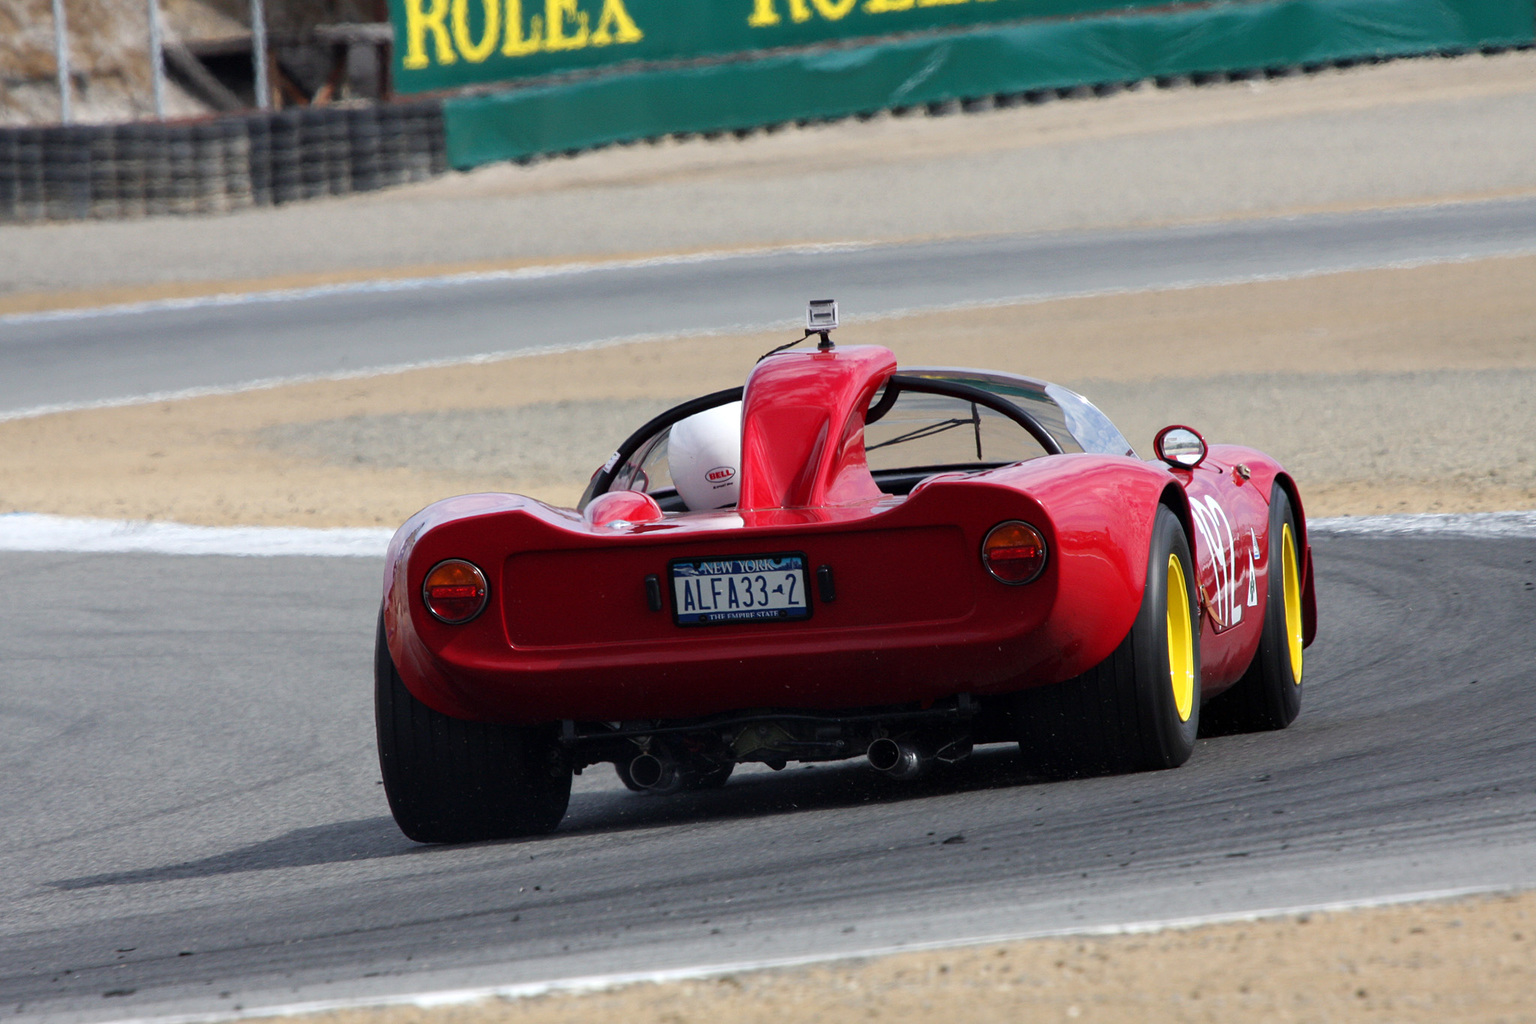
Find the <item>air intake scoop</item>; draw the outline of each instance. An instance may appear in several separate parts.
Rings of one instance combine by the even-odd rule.
[[[873,396],[897,368],[896,356],[880,346],[842,346],[827,351],[778,353],[760,362],[747,380],[743,402],[742,475],[739,508],[745,510],[824,507],[877,499],[882,496],[868,468],[864,445],[865,413]]]

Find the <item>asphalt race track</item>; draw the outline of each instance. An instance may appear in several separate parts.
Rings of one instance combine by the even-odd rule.
[[[1179,771],[1045,784],[1022,777],[1007,747],[988,748],[954,771],[919,783],[897,784],[857,763],[742,773],[720,792],[661,800],[630,794],[602,767],[581,777],[565,824],[551,838],[454,848],[417,847],[396,831],[379,787],[371,720],[371,650],[381,565],[376,559],[0,553],[0,978],[0,1013],[19,1020],[96,1021],[873,950],[1123,923],[1536,883],[1536,530],[1513,536],[1317,536],[1322,637],[1310,652],[1303,717],[1287,732],[1204,740]],[[1201,227],[866,247],[332,293],[297,301],[243,301],[121,314],[0,319],[0,412],[613,337],[784,322],[814,293],[837,295],[845,315],[1536,250],[1536,203],[1531,200]]]
[[[304,300],[242,297],[122,314],[69,313],[0,317],[0,414],[293,376],[342,374],[379,367],[638,336],[785,325],[797,321],[808,297],[836,296],[845,317],[1126,289],[1155,288],[1536,251],[1536,199],[1515,200],[1163,228],[981,238],[664,261],[552,273],[528,273],[324,289]]]
[[[772,958],[1475,887],[1536,885],[1536,634],[1536,538],[1317,536],[1322,638],[1309,652],[1303,716],[1286,732],[1204,740],[1182,770],[1047,784],[1021,778],[1008,747],[988,748],[946,777],[899,785],[856,763],[741,775],[717,793],[663,800],[626,793],[603,768],[582,776],[565,824],[552,838],[452,848],[416,847],[394,829],[379,787],[371,733],[370,656],[379,567],[372,559],[0,554],[0,773],[0,1012],[13,1019],[98,1020]]]

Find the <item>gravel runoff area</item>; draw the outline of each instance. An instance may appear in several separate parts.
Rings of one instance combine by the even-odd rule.
[[[1310,515],[1536,508],[1536,256],[1339,274],[1316,278],[1061,300],[848,324],[841,341],[887,343],[904,363],[992,367],[1073,384],[1103,407],[1145,452],[1156,429],[1170,421],[1193,424],[1212,439],[1247,443],[1274,454],[1297,474]],[[568,505],[615,445],[651,413],[686,397],[741,383],[757,357],[784,338],[755,334],[677,339],[111,409],[87,410],[0,423],[0,510],[170,520],[213,525],[392,526],[438,496],[477,490],[512,490]]]
[[[639,983],[600,993],[555,993],[532,998],[483,1000],[459,1006],[341,1011],[319,1016],[325,1024],[696,1024],[840,1024],[867,1020],[985,1024],[1009,1021],[1121,1024],[1380,1021],[1404,1024],[1536,1021],[1536,892],[1342,912],[1305,913],[1268,920],[1173,928],[1146,934],[1047,938],[934,952],[915,952],[801,968],[728,973],[670,984]]]
[[[1289,78],[1170,89],[1145,86],[1113,96],[935,118],[883,116],[755,136],[618,147],[526,167],[504,164],[385,192],[205,218],[168,217],[134,222],[0,226],[0,313],[143,298],[609,256],[838,240],[875,240],[1142,225],[1536,192],[1536,51],[1492,56],[1417,59]]]
[[[939,119],[878,119],[731,142],[631,147],[528,168],[496,167],[393,193],[213,219],[0,229],[0,311],[660,249],[1136,224],[1536,191],[1536,54],[1450,60],[1411,61],[1299,79],[1192,90],[1143,90],[1104,100]],[[905,362],[996,366],[1075,384],[1098,401],[1144,447],[1158,424],[1176,419],[1274,452],[1297,471],[1311,515],[1536,508],[1536,259],[1518,258],[1181,291],[1070,300],[846,326],[842,340],[889,343]],[[758,335],[671,341],[0,423],[0,509],[217,524],[393,525],[430,499],[473,488],[516,489],[567,502],[621,433],[666,401],[739,382],[760,353],[781,339]],[[1534,895],[1527,893],[1120,936],[1059,938],[577,995],[439,1008],[343,1012],[336,1024],[490,1024],[503,1021],[839,1021],[851,1019],[1190,1021],[1274,1020],[1535,1021]]]

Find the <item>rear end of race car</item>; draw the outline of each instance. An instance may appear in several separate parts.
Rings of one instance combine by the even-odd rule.
[[[476,806],[505,806],[504,794],[527,789],[526,773],[563,775],[610,761],[628,786],[661,792],[722,783],[737,763],[784,764],[868,756],[872,765],[898,776],[916,775],[929,761],[962,759],[974,744],[1012,739],[1011,694],[1070,677],[1108,655],[1134,615],[1138,570],[1116,554],[1096,531],[1064,531],[1006,470],[933,481],[906,496],[832,510],[712,513],[653,522],[594,525],[558,509],[510,496],[471,496],[431,507],[403,527],[392,553],[379,641],[380,751],[393,807],[407,833],[427,841],[539,831],[558,819],[547,792],[537,809],[486,824]],[[447,804],[462,805],[451,828],[432,825]],[[1075,457],[1091,479],[1095,457]]]
[[[963,759],[976,743],[1014,738],[1015,693],[1073,677],[1112,654],[1137,615],[1145,579],[1146,539],[1165,475],[1120,456],[1064,455],[985,471],[935,475],[903,495],[883,495],[870,477],[862,446],[863,412],[896,363],[883,348],[779,355],[758,364],[744,393],[742,493],[736,509],[667,515],[638,491],[604,494],[578,512],[511,495],[470,495],[432,505],[400,528],[389,554],[377,660],[380,756],[392,809],[406,834],[426,842],[530,834],[554,828],[566,808],[572,771],[610,761],[628,787],[661,792],[722,784],[739,763],[784,764],[867,756],[874,767],[902,777],[917,774],[929,761]]]

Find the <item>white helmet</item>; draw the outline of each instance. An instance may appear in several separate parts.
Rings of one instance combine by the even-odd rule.
[[[699,511],[733,506],[738,502],[741,461],[741,402],[737,401],[706,410],[679,421],[671,427],[667,453],[672,479],[679,495],[690,510]]]

